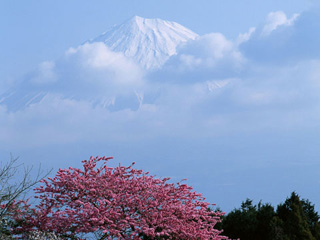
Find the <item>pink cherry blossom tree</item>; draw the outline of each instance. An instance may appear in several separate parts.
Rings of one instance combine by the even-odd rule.
[[[27,206],[25,212],[21,212],[16,216],[16,220],[22,222],[21,227],[14,230],[26,233],[34,231],[51,232],[70,239],[80,239],[81,234],[94,233],[97,239],[183,239],[187,240],[200,239],[206,239],[219,240],[228,238],[221,236],[221,232],[213,228],[220,219],[221,213],[216,213],[208,210],[210,204],[204,201],[202,195],[193,191],[191,187],[181,183],[174,184],[168,182],[169,178],[159,179],[145,172],[133,168],[134,163],[129,167],[119,166],[115,168],[108,167],[107,162],[112,158],[100,157],[92,158],[83,161],[83,170],[75,168],[60,169],[53,179],[42,180],[43,185],[35,189],[36,196],[39,200],[39,204],[35,207]]]

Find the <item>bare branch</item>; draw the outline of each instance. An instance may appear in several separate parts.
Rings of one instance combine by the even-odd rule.
[[[32,177],[32,171],[33,167],[27,167],[23,164],[18,164],[18,158],[15,158],[11,155],[10,161],[6,162],[7,163],[0,162],[0,226],[0,235],[9,234],[8,230],[9,226],[13,224],[11,208],[15,201],[24,200],[28,191],[38,183],[42,179],[48,176],[51,171],[44,172],[41,168],[41,164],[39,167],[34,177]],[[6,236],[6,239],[9,239],[9,236]],[[21,173],[21,169],[23,169]]]

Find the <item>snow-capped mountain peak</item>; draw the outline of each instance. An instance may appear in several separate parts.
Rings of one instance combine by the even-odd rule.
[[[160,68],[176,52],[178,45],[196,38],[197,34],[177,23],[158,19],[147,19],[136,16],[114,27],[97,37],[74,49],[69,49],[64,56],[56,61],[40,64],[39,68],[24,77],[23,81],[17,82],[15,86],[0,94],[0,105],[5,105],[9,111],[17,111],[44,101],[54,101],[51,99],[66,99],[74,101],[87,101],[96,106],[100,106],[113,111],[124,109],[137,110],[140,106],[143,98],[140,92],[141,77],[144,73],[143,68],[148,70]],[[101,43],[91,45],[90,43]]]
[[[148,19],[136,16],[119,25],[118,24],[96,38],[89,41],[90,43],[95,42],[104,42],[111,50],[124,53],[124,55],[132,59],[146,69],[152,69],[161,67],[166,62],[170,56],[176,54],[176,49],[178,45],[189,40],[195,39],[198,35],[190,30],[175,22],[160,20],[162,19]]]

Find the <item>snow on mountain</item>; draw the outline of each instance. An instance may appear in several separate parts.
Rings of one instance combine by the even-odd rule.
[[[176,49],[178,45],[189,40],[194,40],[198,35],[190,30],[175,22],[166,21],[159,19],[147,19],[137,16],[136,16],[119,25],[116,25],[108,31],[89,41],[90,43],[95,42],[104,42],[111,50],[124,53],[124,55],[133,59],[137,63],[147,69],[159,68],[168,60],[170,56],[176,54]]]
[[[127,108],[134,110],[141,106],[140,89],[141,83],[144,70],[159,69],[176,51],[178,45],[194,39],[199,35],[177,23],[158,19],[147,19],[135,16],[122,24],[115,26],[99,36],[90,40],[76,48],[70,48],[62,58],[48,64],[40,64],[38,69],[27,75],[12,88],[0,95],[0,104],[5,105],[9,111],[16,111],[37,103],[48,97],[57,96],[63,99],[85,100],[97,105],[107,108],[111,111]]]

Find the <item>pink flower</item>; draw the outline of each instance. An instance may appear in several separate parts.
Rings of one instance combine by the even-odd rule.
[[[139,239],[143,236],[151,238],[165,236],[170,238],[191,240],[196,239],[206,239],[219,240],[227,238],[220,235],[220,231],[214,229],[214,225],[218,222],[222,214],[207,211],[209,205],[200,194],[193,192],[191,187],[185,184],[179,184],[168,183],[169,178],[159,179],[140,170],[132,169],[133,165],[126,167],[120,165],[115,168],[110,168],[105,165],[112,158],[102,157],[91,158],[83,161],[84,170],[71,167],[67,170],[59,169],[55,177],[42,181],[43,185],[34,190],[40,202],[36,207],[32,208],[25,203],[26,207],[24,212],[17,216],[23,218],[25,224],[20,231],[25,232],[37,230],[75,235],[99,231],[107,234],[107,239]],[[105,162],[100,167],[96,167],[100,161]]]

